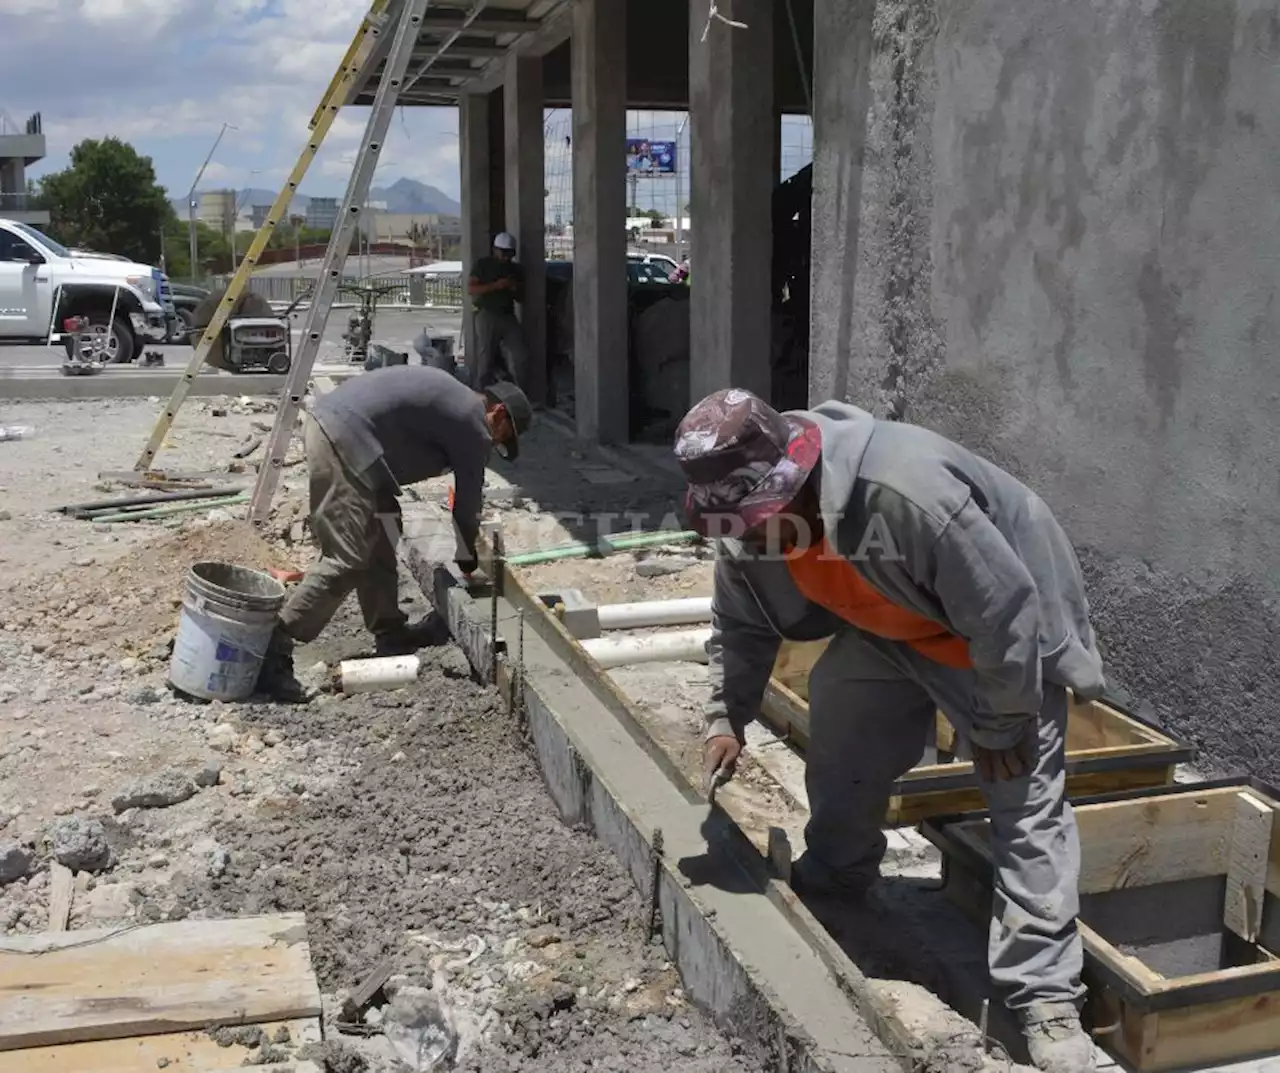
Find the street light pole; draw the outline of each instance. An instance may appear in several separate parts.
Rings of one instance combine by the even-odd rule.
[[[217,148],[228,129],[237,130],[240,128],[225,122],[196,176],[188,195],[190,271],[194,279],[198,260],[198,245],[196,223],[196,210],[197,204],[195,198],[196,191],[201,179]]]

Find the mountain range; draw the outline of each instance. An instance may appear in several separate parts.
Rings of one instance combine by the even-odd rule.
[[[401,214],[437,214],[457,217],[461,212],[460,204],[437,187],[406,178],[402,178],[386,187],[372,187],[368,198],[372,202],[386,202],[387,212]],[[247,214],[252,205],[272,205],[278,193],[277,189],[245,188],[236,190],[237,200],[241,212]],[[293,200],[290,213],[305,214],[311,198],[298,193]],[[172,203],[180,219],[185,219],[188,213],[184,199],[176,199]]]

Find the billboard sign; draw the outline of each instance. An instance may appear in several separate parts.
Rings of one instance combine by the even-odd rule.
[[[673,175],[676,171],[676,141],[656,141],[645,139],[627,139],[626,147],[627,175],[635,176]]]

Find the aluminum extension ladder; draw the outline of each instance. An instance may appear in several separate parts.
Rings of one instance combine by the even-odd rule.
[[[301,341],[287,380],[268,441],[266,463],[261,467],[250,504],[250,518],[259,523],[267,519],[307,385],[318,354],[319,344],[342,278],[343,269],[423,22],[429,0],[405,0],[340,211],[322,264],[319,280],[304,321]],[[212,347],[219,336],[279,221],[285,216],[297,188],[351,91],[380,60],[378,45],[389,19],[387,9],[391,0],[374,0],[310,124],[311,137],[240,265],[135,466],[138,471],[149,470]],[[415,72],[415,80],[441,55],[447,44]]]

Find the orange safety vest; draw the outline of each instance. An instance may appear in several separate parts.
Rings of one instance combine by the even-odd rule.
[[[929,659],[952,668],[965,669],[972,667],[967,640],[950,633],[936,622],[895,604],[875,590],[846,558],[836,553],[824,539],[821,543],[789,558],[788,565],[792,580],[807,599],[827,609],[851,624],[878,637],[905,643]]]

